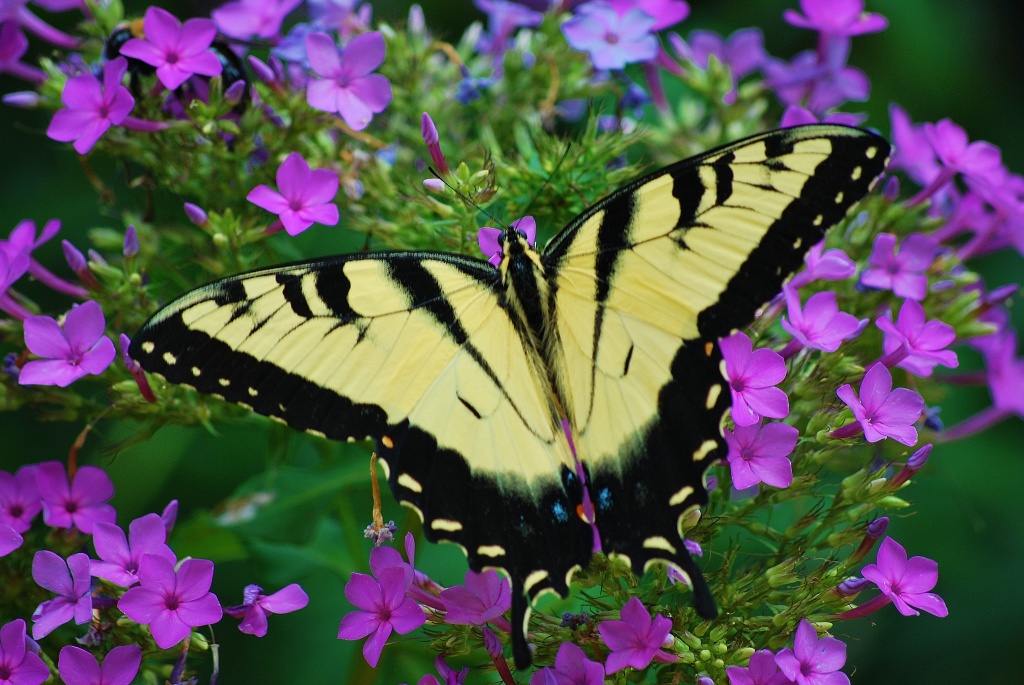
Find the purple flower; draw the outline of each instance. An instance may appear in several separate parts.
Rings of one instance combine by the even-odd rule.
[[[521,4],[507,0],[474,0],[473,4],[488,16],[488,28],[487,35],[482,36],[477,46],[477,50],[482,53],[489,53],[496,56],[503,55],[509,37],[520,27],[536,27],[543,21],[544,15]]]
[[[804,14],[788,9],[783,14],[785,21],[794,26],[839,36],[851,36],[882,31],[887,27],[888,21],[880,14],[864,12],[864,0],[799,0]]]
[[[654,34],[656,19],[640,9],[632,9],[622,15],[605,0],[595,0],[578,8],[577,13],[560,27],[570,46],[575,50],[588,52],[596,69],[622,69],[629,63],[651,61],[657,56],[659,48],[658,40]]]
[[[924,125],[914,125],[907,112],[894,103],[890,108],[890,113],[893,147],[892,168],[905,170],[909,176],[920,185],[925,186],[931,183],[940,173],[940,166],[937,161],[934,150],[924,130]]]
[[[41,639],[63,624],[74,618],[76,624],[88,623],[91,619],[92,609],[91,584],[88,555],[83,553],[72,554],[66,561],[50,550],[40,550],[34,555],[32,567],[33,578],[38,585],[57,594],[56,598],[42,602],[34,611],[32,617],[34,622],[32,633],[34,639]]]
[[[302,0],[237,0],[224,4],[211,12],[211,18],[221,32],[235,38],[246,39],[256,36],[260,38],[271,39],[279,36],[281,25],[285,17],[300,4]]]
[[[92,575],[109,581],[122,587],[129,587],[139,582],[138,573],[143,554],[152,554],[165,558],[173,565],[177,560],[173,551],[165,544],[167,533],[161,518],[158,514],[150,513],[129,523],[129,533],[127,537],[121,528],[111,523],[97,523],[93,531],[96,553],[100,560],[90,560],[90,571]]]
[[[0,252],[6,252],[8,259],[16,261],[20,255],[28,258],[28,273],[44,284],[58,292],[77,298],[84,298],[88,297],[88,291],[53,274],[32,257],[33,251],[54,237],[60,230],[61,222],[57,219],[50,219],[44,226],[37,238],[35,222],[28,220],[20,221],[11,232],[7,240],[0,240]]]
[[[156,397],[145,373],[141,366],[133,359],[129,356],[128,352],[131,342],[127,335],[121,333],[118,338],[122,361],[136,383],[142,396],[149,402],[156,402]]]
[[[837,389],[837,394],[852,410],[857,422],[832,431],[831,435],[838,438],[849,437],[859,432],[857,426],[862,429],[868,442],[874,443],[888,437],[908,446],[916,444],[918,436],[913,424],[920,418],[924,408],[924,402],[920,395],[906,388],[892,389],[892,376],[884,364],[876,363],[867,370],[860,387],[860,397],[854,392],[850,384],[846,384]]]
[[[300,153],[292,152],[277,170],[276,179],[280,193],[265,185],[259,185],[247,194],[247,200],[260,207],[278,215],[288,235],[297,235],[316,223],[335,226],[339,220],[338,206],[332,202],[338,190],[339,182],[337,174],[329,169],[312,169]]]
[[[293,583],[268,596],[261,594],[262,588],[256,585],[246,585],[243,594],[243,602],[242,606],[225,608],[225,613],[233,617],[242,619],[239,628],[241,632],[261,637],[268,632],[268,615],[288,613],[302,609],[308,604],[308,596],[299,585]]]
[[[924,123],[924,134],[931,145],[939,161],[948,169],[965,175],[984,179],[1001,167],[1001,155],[999,149],[993,145],[984,141],[969,142],[965,130],[948,119],[943,119],[934,124]]]
[[[670,34],[669,39],[677,55],[681,58],[694,63],[702,69],[708,69],[710,56],[714,56],[721,63],[728,67],[734,82],[760,68],[767,56],[763,46],[763,33],[757,28],[739,29],[726,39],[714,32],[703,30],[696,30],[690,33],[688,41],[684,41],[677,34]]]
[[[338,113],[350,128],[357,131],[366,128],[372,119],[373,115],[384,111],[392,100],[391,84],[383,75],[372,73],[383,63],[385,56],[385,42],[381,32],[364,33],[354,37],[340,53],[335,43],[327,33],[313,32],[306,35],[306,54],[313,71],[321,77],[310,83],[307,88],[307,101],[310,106],[319,110]]]
[[[936,585],[938,578],[938,566],[936,562],[925,557],[917,556],[908,559],[906,550],[891,538],[887,537],[881,542],[877,555],[875,564],[868,564],[862,570],[863,577],[876,584],[882,592],[884,597],[895,605],[898,611],[905,616],[920,615],[913,607],[942,618],[948,615],[948,610],[944,602],[937,594],[930,592]]]
[[[796,428],[782,423],[773,422],[763,425],[736,426],[734,431],[725,430],[724,437],[729,447],[728,458],[734,487],[741,490],[762,482],[774,487],[787,488],[793,481],[792,465],[788,457],[795,447],[799,437],[799,432]]]
[[[925,311],[920,302],[907,298],[902,306],[897,321],[893,322],[891,313],[888,309],[883,316],[876,319],[875,323],[885,334],[883,346],[884,354],[881,362],[889,367],[896,365],[918,376],[930,376],[935,366],[940,364],[955,369],[958,365],[958,358],[955,352],[946,349],[955,339],[955,331],[951,326],[939,320],[926,321]]]
[[[446,609],[445,622],[454,625],[473,625],[480,626],[500,618],[511,606],[511,591],[508,579],[500,577],[495,571],[490,570],[479,573],[469,570],[465,575],[465,585],[447,588],[440,593],[440,598]]]
[[[747,426],[756,423],[760,417],[783,418],[789,413],[788,398],[784,391],[774,386],[783,380],[786,374],[785,360],[777,353],[767,348],[753,350],[750,338],[740,331],[720,341],[720,348],[725,361],[726,373],[732,396],[732,418],[737,426]]]
[[[855,262],[851,259],[839,248],[824,251],[824,241],[821,241],[811,248],[805,257],[805,268],[794,276],[788,284],[791,288],[798,289],[817,280],[844,280],[855,275],[857,268]]]
[[[42,685],[50,676],[49,668],[37,654],[27,650],[26,625],[24,619],[17,619],[0,627],[0,672],[3,676],[0,680],[4,685]]]
[[[689,15],[690,9],[687,3],[681,0],[603,0],[618,13],[620,17],[624,17],[634,9],[642,11],[655,19],[653,31],[659,31],[674,25],[686,19]]]
[[[352,640],[370,636],[363,646],[363,654],[369,666],[376,667],[385,643],[393,631],[402,634],[408,633],[424,624],[425,617],[417,602],[405,596],[413,580],[411,566],[407,569],[396,566],[381,569],[376,575],[378,579],[359,573],[353,573],[345,588],[345,597],[359,609],[344,616],[340,624],[338,638]],[[375,548],[374,552],[385,549],[390,548]]]
[[[104,658],[102,668],[98,663],[96,657],[84,649],[70,645],[61,648],[58,663],[59,674],[65,685],[129,685],[137,674],[141,664],[142,650],[138,645],[123,645],[115,647]]]
[[[807,619],[802,619],[797,627],[793,648],[783,648],[774,659],[784,674],[798,685],[850,685],[849,677],[839,671],[845,663],[846,657],[846,645],[834,637],[818,638],[814,627]]]
[[[25,344],[32,353],[45,359],[27,362],[20,372],[19,383],[23,385],[41,384],[64,387],[88,374],[100,374],[111,364],[116,354],[113,342],[104,335],[105,320],[99,305],[94,301],[88,301],[75,307],[66,315],[63,328],[55,319],[45,316],[32,316],[24,321]]]
[[[846,53],[836,50],[828,53],[837,57],[829,57],[823,62],[816,51],[805,51],[798,54],[789,64],[781,60],[768,59],[763,66],[767,85],[775,90],[781,102],[786,106],[804,103],[807,109],[819,116],[849,100],[862,101],[867,99],[871,85],[866,75],[858,69],[845,65]]]
[[[168,11],[151,5],[146,11],[143,23],[145,39],[132,38],[123,45],[120,52],[124,56],[138,59],[156,68],[157,78],[169,89],[176,89],[194,74],[213,77],[221,73],[223,67],[216,55],[209,49],[216,36],[216,27],[213,21],[199,18],[189,19],[183,24]]]
[[[9,525],[5,523],[0,523],[0,557],[4,557],[20,547],[24,540],[21,534]]]
[[[775,659],[775,655],[768,649],[758,651],[751,655],[747,667],[730,666],[726,670],[727,676],[731,685],[789,685],[793,682],[783,673],[779,672]]]
[[[934,238],[920,233],[914,233],[904,238],[897,251],[895,235],[880,232],[876,237],[869,260],[870,266],[861,274],[861,284],[873,288],[892,290],[898,296],[922,301],[927,293],[927,277],[925,273],[931,265],[938,251],[938,245]]]
[[[222,618],[222,608],[216,596],[209,592],[213,577],[214,565],[211,561],[200,559],[187,559],[182,561],[177,571],[171,561],[161,556],[146,553],[140,562],[138,576],[140,584],[128,589],[118,602],[118,608],[130,618],[140,624],[148,624],[155,643],[162,649],[167,649],[175,645],[189,635],[193,627],[214,624]]]
[[[424,111],[421,117],[421,134],[426,145],[437,173],[442,176],[449,174],[449,167],[440,146],[438,131],[431,117]]]
[[[606,671],[609,675],[630,666],[636,669],[644,669],[654,660],[664,663],[673,663],[679,658],[662,650],[666,640],[670,638],[672,621],[658,614],[653,619],[638,598],[633,597],[621,608],[621,620],[610,620],[602,622],[598,627],[601,637],[611,651],[606,661]]]
[[[29,42],[16,21],[3,21],[0,25],[0,74],[7,73],[15,77],[37,84],[46,80],[47,76],[45,72],[36,67],[24,63],[20,60],[28,50]]]
[[[851,126],[859,126],[864,120],[864,116],[850,113],[838,112],[829,112],[820,118],[809,110],[796,104],[790,104],[786,108],[780,121],[780,126],[784,128],[801,125],[819,123],[833,123]]]
[[[554,667],[544,667],[535,672],[529,681],[531,685],[604,685],[605,670],[603,665],[587,658],[585,652],[576,644],[569,642],[563,642],[559,648],[556,658]]]
[[[788,285],[783,288],[789,318],[782,316],[781,325],[804,347],[829,352],[835,352],[843,341],[857,336],[868,320],[858,320],[855,316],[838,310],[835,292],[827,291],[812,295],[801,310],[799,293]],[[783,357],[787,356],[784,350]]]
[[[61,98],[66,108],[56,112],[47,130],[47,137],[62,142],[74,142],[73,148],[81,155],[90,151],[99,138],[113,125],[120,125],[128,116],[135,104],[134,99],[121,82],[127,70],[127,60],[120,57],[106,63],[103,68],[103,84],[93,74],[85,73],[74,76],[66,82]]]
[[[106,502],[113,496],[114,490],[111,480],[103,470],[94,466],[82,466],[77,469],[70,485],[64,466],[58,461],[39,463],[35,468],[38,492],[42,502],[44,522],[49,526],[65,529],[73,527],[86,534],[92,534],[97,523],[104,522],[112,523],[116,516],[114,508]]]
[[[478,233],[478,243],[481,250],[491,264],[497,267],[500,263],[503,255],[500,239],[503,230],[489,227],[482,227]],[[523,235],[530,245],[534,245],[536,240],[536,222],[533,216],[525,216],[510,223],[510,227]]]
[[[36,479],[35,466],[22,466],[14,475],[4,471],[0,471],[0,523],[8,526],[18,533],[24,533],[31,527],[32,521],[42,508],[42,502],[39,496]]]

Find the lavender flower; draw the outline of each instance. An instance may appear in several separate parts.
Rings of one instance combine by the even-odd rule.
[[[731,685],[792,685],[792,681],[784,673],[780,672],[776,663],[775,656],[769,649],[758,651],[751,655],[747,667],[730,666],[725,669]]]
[[[106,503],[113,495],[114,489],[109,477],[102,469],[92,466],[82,466],[77,469],[70,485],[63,464],[52,460],[34,466],[39,494],[42,501],[44,522],[50,526],[63,529],[75,528],[86,534],[92,534],[97,523],[105,522],[112,523],[116,516],[114,508]]]
[[[241,606],[225,608],[224,612],[230,616],[242,619],[238,627],[241,632],[261,637],[267,634],[268,626],[268,615],[290,613],[304,608],[308,603],[308,596],[298,584],[293,583],[268,596],[262,594],[262,588],[256,585],[246,585],[243,594],[243,602]]]
[[[335,172],[328,169],[312,169],[300,153],[292,152],[277,170],[276,178],[280,193],[265,185],[259,185],[247,194],[247,200],[262,208],[279,215],[281,223],[289,235],[297,235],[316,223],[335,226],[339,220],[338,206],[332,202],[338,190],[339,180]]]
[[[957,353],[946,348],[955,341],[955,332],[951,326],[939,320],[926,321],[925,311],[920,302],[907,298],[902,306],[896,322],[893,322],[891,313],[888,309],[883,316],[876,319],[875,323],[885,334],[883,346],[884,355],[880,362],[889,367],[898,366],[918,376],[930,376],[935,366],[940,365],[955,369],[958,365]]]
[[[3,685],[41,685],[50,678],[50,670],[37,654],[27,649],[26,623],[21,619],[16,619],[0,627],[0,673],[4,674]]]
[[[241,39],[248,39],[254,36],[266,39],[278,38],[282,23],[286,16],[300,4],[303,0],[233,0],[211,11],[211,18],[221,32],[228,36]]]
[[[153,554],[167,559],[172,565],[177,562],[176,554],[165,544],[167,534],[161,518],[158,514],[150,513],[129,523],[129,533],[127,537],[121,528],[111,523],[97,523],[94,529],[94,543],[99,560],[90,560],[90,571],[92,575],[109,581],[122,587],[129,587],[139,582],[138,572],[143,555]]]
[[[553,667],[544,667],[536,671],[529,681],[530,685],[602,685],[605,681],[605,670],[603,665],[598,662],[588,659],[584,651],[578,646],[571,642],[563,642],[559,648]]]
[[[0,523],[0,558],[4,557],[20,547],[23,544],[24,540],[21,534],[9,525],[5,523]]]
[[[860,398],[852,389],[850,384],[843,385],[837,391],[837,395],[852,409],[857,422],[832,431],[831,435],[836,438],[849,437],[862,429],[867,441],[873,443],[888,437],[910,447],[917,443],[917,431],[913,425],[920,417],[924,408],[924,402],[920,395],[906,388],[892,389],[892,376],[884,364],[876,363],[866,372],[860,387]]]
[[[728,459],[734,487],[741,490],[762,482],[774,487],[787,488],[793,481],[792,465],[787,457],[795,447],[800,434],[796,428],[782,423],[772,422],[762,426],[758,423],[747,426],[737,425],[733,431],[725,430],[724,436],[729,449]]]
[[[788,318],[784,316],[781,321],[782,327],[794,337],[794,342],[803,347],[829,352],[835,352],[843,341],[853,338],[859,334],[868,320],[858,320],[855,316],[838,310],[835,292],[829,291],[817,293],[809,298],[805,306],[801,309],[799,294],[787,284],[783,290],[787,306]],[[788,357],[789,345],[782,353],[782,357]]]
[[[376,574],[378,579],[359,573],[353,573],[345,588],[345,596],[358,610],[343,616],[337,638],[351,640],[370,636],[361,649],[369,666],[376,667],[385,643],[393,631],[403,635],[423,625],[426,619],[418,604],[405,595],[412,582],[412,572],[398,567],[388,567]],[[375,548],[375,551],[386,548]]]
[[[445,622],[456,625],[473,625],[480,626],[500,620],[507,624],[502,615],[511,608],[511,589],[508,579],[501,577],[492,569],[479,573],[470,570],[465,574],[464,585],[447,588],[440,593],[440,598],[446,609]]]
[[[647,610],[638,598],[633,597],[621,608],[621,620],[613,620],[603,621],[598,627],[601,637],[611,651],[606,661],[606,671],[609,675],[629,666],[636,669],[644,669],[653,661],[664,663],[672,663],[678,660],[677,656],[663,651],[664,642],[670,638],[672,622],[659,614],[652,619]]]
[[[938,578],[938,566],[936,562],[925,557],[917,556],[908,559],[906,550],[891,538],[887,537],[880,544],[875,564],[868,564],[862,570],[863,577],[876,584],[882,592],[887,604],[890,600],[903,616],[920,615],[916,608],[939,617],[948,616],[948,610],[944,602],[937,594],[930,592],[936,585]]]
[[[32,633],[34,639],[41,639],[63,624],[73,619],[79,625],[90,622],[92,614],[91,579],[89,571],[89,559],[87,554],[81,553],[73,554],[66,560],[49,550],[40,550],[34,555],[31,574],[38,585],[57,594],[56,598],[42,602],[34,611],[32,617],[34,623]]]
[[[864,0],[799,0],[804,14],[788,9],[783,12],[784,20],[794,26],[839,36],[851,36],[883,31],[889,23],[883,16],[873,13],[864,13]]]
[[[562,25],[562,32],[570,46],[576,50],[588,52],[596,69],[622,69],[629,63],[650,61],[657,56],[659,47],[655,33],[655,18],[639,9],[631,9],[622,16],[609,3],[602,0],[595,0],[578,8],[577,13]]]
[[[624,17],[634,9],[640,10],[655,19],[652,31],[659,31],[674,25],[684,20],[689,16],[690,10],[689,5],[682,0],[603,0],[617,12],[620,17]]]
[[[915,232],[904,239],[897,250],[895,236],[887,233],[881,233],[876,236],[869,262],[870,266],[861,274],[861,284],[868,287],[891,290],[898,296],[922,301],[927,293],[927,277],[925,273],[933,262],[939,248],[934,238]]]
[[[893,154],[891,165],[893,169],[901,169],[920,185],[927,186],[940,174],[940,168],[934,150],[924,130],[924,125],[914,125],[907,112],[894,103],[890,108],[890,116],[893,144]]]
[[[488,32],[481,37],[477,45],[477,50],[482,53],[488,53],[499,58],[504,52],[511,36],[521,27],[536,27],[543,21],[544,15],[521,4],[507,0],[474,0],[474,6],[488,16]]]
[[[500,264],[503,254],[502,248],[499,239],[503,232],[499,229],[488,227],[481,227],[478,233],[478,242],[480,249],[492,265],[496,266]],[[533,216],[525,216],[510,223],[510,227],[525,236],[530,245],[534,245],[536,240],[536,222]]]
[[[120,57],[104,64],[102,86],[96,77],[90,74],[80,74],[68,79],[61,96],[66,108],[56,112],[47,130],[47,137],[62,142],[74,142],[73,147],[80,155],[89,152],[98,140],[110,127],[122,124],[134,107],[134,99],[121,82],[127,70],[127,60]]]
[[[163,85],[169,89],[176,89],[194,74],[213,77],[221,73],[223,66],[214,53],[209,49],[216,35],[216,26],[212,20],[199,18],[189,19],[183,24],[170,13],[159,7],[152,6],[147,9],[143,22],[145,39],[132,38],[122,46],[120,52],[126,57],[135,58],[156,68],[156,74]]]
[[[384,76],[372,73],[383,63],[385,56],[385,43],[381,32],[366,33],[354,37],[340,53],[334,41],[326,33],[314,32],[306,35],[306,52],[311,67],[321,78],[310,83],[307,88],[307,100],[310,106],[319,110],[338,113],[349,127],[358,131],[367,127],[375,114],[383,112],[392,100],[391,84]]]
[[[721,64],[727,67],[732,81],[732,86],[723,99],[727,104],[734,103],[738,93],[738,80],[762,67],[768,57],[763,46],[763,35],[759,28],[739,29],[726,39],[711,31],[697,30],[690,33],[688,41],[685,41],[676,34],[669,34],[669,42],[678,57],[687,62],[691,62],[704,70],[708,70],[712,56]]]
[[[42,502],[39,496],[36,480],[35,466],[30,465],[21,467],[14,475],[5,471],[0,471],[0,523],[8,526],[17,533],[24,533],[31,527],[32,521],[42,508]]]
[[[855,262],[847,256],[843,250],[837,248],[824,251],[824,241],[821,241],[811,248],[805,256],[805,267],[792,278],[788,285],[792,288],[797,289],[817,280],[828,280],[833,281],[844,280],[855,275],[857,268]]]
[[[138,673],[142,657],[142,649],[137,645],[123,645],[115,647],[104,658],[102,668],[98,663],[96,657],[89,652],[76,646],[68,645],[61,649],[58,662],[59,673],[65,685],[129,685]]]
[[[785,392],[774,386],[785,378],[786,372],[785,362],[779,354],[767,348],[753,350],[750,338],[740,331],[720,341],[720,345],[732,396],[732,417],[737,426],[748,426],[757,422],[760,417],[783,418],[789,413],[789,402]]]
[[[66,315],[63,327],[54,319],[46,316],[31,316],[24,321],[25,344],[32,353],[45,359],[27,362],[20,372],[19,383],[23,385],[56,385],[63,388],[88,374],[100,374],[113,362],[116,352],[112,341],[104,335],[105,320],[99,305],[91,300],[75,307]]]
[[[797,627],[793,648],[783,648],[775,657],[776,662],[786,677],[798,685],[850,685],[849,677],[839,671],[845,663],[846,657],[846,645],[835,638],[830,637],[818,638],[814,627],[807,619],[802,619]]]

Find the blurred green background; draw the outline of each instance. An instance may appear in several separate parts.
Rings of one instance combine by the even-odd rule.
[[[904,495],[915,504],[907,516],[893,515],[889,531],[912,554],[937,559],[941,574],[937,590],[950,606],[949,618],[903,618],[891,606],[868,618],[834,628],[849,644],[848,671],[856,683],[1021,683],[1016,651],[1023,636],[1024,596],[1019,578],[1024,570],[1024,422],[1015,417],[978,438],[937,446],[925,471]],[[851,60],[872,79],[871,102],[847,110],[868,112],[870,125],[888,132],[887,106],[899,102],[917,122],[949,117],[964,127],[972,139],[985,139],[999,146],[1010,170],[1024,173],[1022,3],[938,0],[869,1],[867,9],[887,15],[891,26],[883,33],[855,39]],[[214,589],[225,604],[236,603],[245,582],[261,582],[270,590],[298,579],[313,599],[304,612],[272,619],[269,636],[260,640],[239,634],[226,620],[216,633],[221,646],[221,685],[249,682],[417,682],[424,666],[407,662],[402,645],[389,647],[376,674],[365,667],[356,645],[335,640],[337,622],[347,609],[341,590],[348,571],[359,568],[365,501],[350,502],[355,530],[316,530],[326,558],[319,564],[304,560],[309,570],[304,578],[268,578],[258,561],[261,555],[294,553],[286,547],[250,550],[257,563],[219,563]],[[173,496],[181,501],[180,522],[223,501],[276,454],[288,449],[288,433],[259,420],[217,430],[168,428],[140,446],[109,454],[103,447],[128,436],[139,427],[99,423],[80,455],[86,463],[101,463],[115,479],[119,524],[163,507]],[[124,227],[98,201],[71,148],[45,138],[46,117],[5,107],[0,109],[0,134],[5,163],[0,171],[0,232],[6,233],[21,219],[63,219],[63,237],[85,246],[84,230],[94,226]],[[690,18],[677,29],[684,36],[697,27],[726,33],[745,26],[761,26],[769,53],[784,58],[812,46],[813,35],[786,25],[780,15],[797,0],[694,0]],[[27,412],[0,415],[0,467],[12,470],[22,463],[66,458],[69,446],[83,426],[38,422]],[[454,40],[467,23],[480,17],[468,1],[423,2],[428,22],[444,36]],[[416,561],[446,584],[460,582],[465,560],[451,547],[423,546]],[[958,388],[940,402],[943,422],[951,426],[989,405],[985,388]],[[990,287],[1024,280],[1022,256],[1008,253],[975,262]],[[123,203],[141,203],[141,193],[117,185],[124,174],[97,161],[93,169],[118,192]],[[377,18],[402,19],[408,2],[373,2]],[[182,17],[208,13],[213,4],[160,3]],[[65,273],[58,240],[38,252],[59,273]],[[362,478],[365,462],[358,458],[334,472],[340,480]],[[405,525],[408,513],[391,503],[384,515]],[[978,368],[978,357],[960,347],[962,369]],[[21,82],[2,76],[0,93],[23,89]],[[341,459],[341,447],[326,446],[328,456]],[[1019,305],[1014,313],[1017,330],[1024,328]],[[347,561],[338,561],[349,547],[359,551]],[[147,4],[135,2],[128,8],[140,15]],[[318,506],[315,494],[303,506]],[[200,521],[190,531],[206,530]],[[66,28],[65,16],[53,20]],[[42,289],[27,291],[42,298]]]

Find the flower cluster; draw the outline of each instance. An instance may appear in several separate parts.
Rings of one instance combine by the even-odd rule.
[[[351,611],[305,629],[363,643],[357,667],[393,668],[384,651],[401,637],[407,653],[422,647],[422,685],[463,682],[471,664],[487,663],[506,685],[599,684],[607,678],[766,685],[847,683],[843,626],[894,604],[893,615],[948,614],[936,590],[939,565],[888,538],[889,514],[910,507],[903,490],[927,480],[931,449],[1024,413],[1024,365],[1008,309],[1017,284],[990,289],[974,271],[978,257],[1024,249],[1024,178],[1005,167],[999,150],[947,119],[918,123],[895,103],[886,122],[868,121],[855,110],[870,94],[870,78],[849,62],[859,36],[885,31],[889,21],[857,0],[798,0],[782,17],[812,47],[791,57],[772,56],[760,28],[743,28],[725,37],[697,27],[682,0],[474,0],[477,20],[453,43],[430,31],[433,8],[414,6],[400,27],[374,20],[372,3],[355,0],[228,0],[205,17],[182,18],[156,5],[133,18],[118,3],[12,2],[0,19],[0,70],[28,90],[3,95],[4,104],[45,113],[47,137],[78,157],[106,207],[116,195],[106,184],[110,169],[128,170],[130,183],[100,226],[75,225],[69,217],[18,221],[0,242],[0,409],[81,427],[66,464],[28,454],[23,468],[0,472],[0,679],[34,685],[55,674],[66,683],[189,682],[207,645],[204,630],[228,614],[247,635],[268,635],[269,616],[302,609],[309,599],[295,582],[314,572],[333,573]],[[496,571],[468,572],[459,585],[416,567],[413,532],[404,536],[406,557],[387,544],[404,524],[383,526],[379,501],[366,541],[361,539],[365,447],[269,435],[267,467],[218,505],[175,528],[175,506],[118,524],[108,472],[78,461],[128,449],[165,450],[147,437],[164,424],[220,428],[247,418],[247,412],[148,376],[128,354],[130,337],[167,298],[219,277],[336,250],[445,250],[500,265],[503,231],[480,224],[507,225],[535,245],[583,208],[649,169],[634,160],[666,164],[758,131],[816,121],[876,127],[893,141],[895,154],[879,188],[818,245],[808,247],[804,265],[750,325],[718,341],[733,409],[722,430],[727,450],[708,473],[708,504],[678,521],[686,549],[699,558],[724,619],[704,619],[690,607],[691,580],[677,568],[632,569],[602,554],[575,575],[565,605],[538,604],[526,628],[536,667],[518,675],[506,659],[512,589]],[[235,606],[223,606],[212,590],[216,563],[247,561],[264,573]],[[937,417],[953,384],[986,385],[992,405],[948,428]],[[76,36],[58,30],[36,15],[34,8],[75,14]],[[50,263],[61,231],[64,263]],[[206,475],[207,459],[189,459],[188,467]],[[578,515],[596,527],[589,498]],[[643,511],[626,524],[643,528]]]

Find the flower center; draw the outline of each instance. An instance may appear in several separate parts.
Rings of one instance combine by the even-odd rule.
[[[619,41],[618,35],[612,32],[609,32],[604,35],[605,42],[611,45],[616,45]]]
[[[745,389],[745,385],[743,379],[735,379],[730,382],[731,388],[737,392],[741,392]]]
[[[171,596],[166,598],[165,605],[167,610],[174,611],[179,607],[179,599],[175,596]]]
[[[176,64],[180,58],[176,53],[170,52],[165,55],[165,60],[167,64],[172,65]]]
[[[10,680],[12,673],[11,668],[6,665],[0,664],[0,681],[6,681]]]
[[[68,501],[65,505],[65,510],[69,513],[73,514],[77,512],[78,506],[76,502],[72,501]]]
[[[15,504],[17,505],[12,505],[8,511],[8,515],[12,518],[20,518],[24,514],[24,510],[22,505]]]

